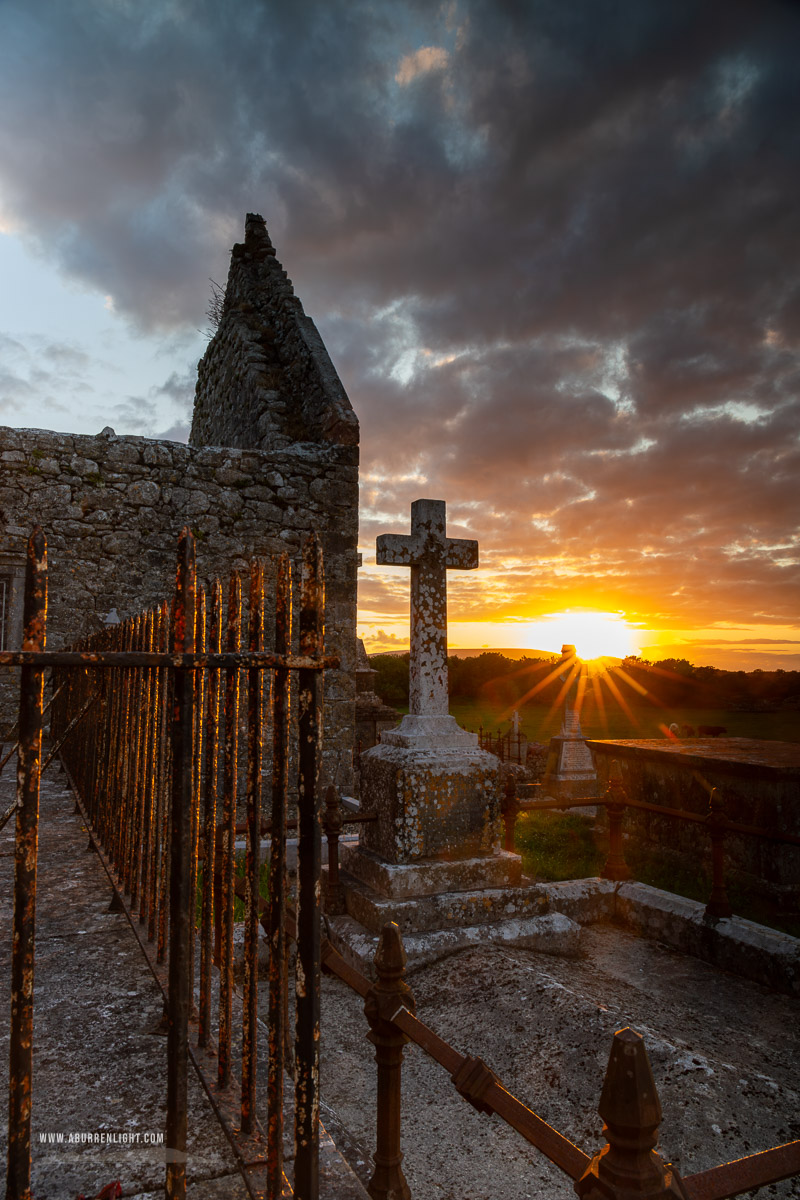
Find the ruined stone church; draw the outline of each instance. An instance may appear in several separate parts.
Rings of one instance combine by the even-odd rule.
[[[354,733],[359,423],[318,333],[278,261],[262,216],[247,214],[244,241],[234,246],[220,323],[199,366],[190,444],[118,435],[109,427],[94,437],[30,429],[0,428],[0,649],[20,646],[26,541],[35,523],[45,529],[49,555],[48,648],[58,648],[98,629],[109,619],[122,619],[160,601],[173,588],[177,537],[184,524],[195,534],[199,577],[208,581],[232,568],[245,570],[251,558],[286,551],[296,560],[306,534],[315,530],[322,540],[326,595],[326,650],[340,657],[340,668],[325,673],[325,777],[350,790]],[[6,728],[15,716],[17,684],[8,670],[0,684],[0,719]]]

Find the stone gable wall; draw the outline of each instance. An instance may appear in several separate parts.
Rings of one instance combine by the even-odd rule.
[[[165,598],[173,589],[177,536],[185,523],[196,534],[198,574],[203,583],[232,569],[246,571],[252,555],[267,556],[286,550],[297,561],[303,539],[314,528],[321,536],[325,563],[327,651],[341,656],[342,669],[326,673],[325,704],[326,779],[334,777],[346,791],[351,785],[350,750],[353,746],[357,543],[357,449],[333,445],[292,445],[269,451],[193,446],[136,437],[117,437],[110,429],[96,437],[0,427],[0,573],[15,580],[9,634],[10,647],[18,646],[21,633],[21,576],[24,569],[26,540],[35,524],[41,524],[47,537],[49,566],[48,648],[57,648],[99,628],[112,608],[122,619]],[[5,726],[14,719],[18,697],[8,670],[0,673],[0,715]]]
[[[248,213],[244,242],[234,245],[220,326],[199,366],[191,441],[193,445],[249,446],[275,450],[301,443],[347,447],[358,452],[358,421],[317,330],[305,312],[275,254],[262,217]]]

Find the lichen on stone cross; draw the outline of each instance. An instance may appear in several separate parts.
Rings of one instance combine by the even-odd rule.
[[[409,708],[413,716],[448,716],[446,570],[451,569],[474,569],[478,567],[478,541],[446,537],[446,504],[442,500],[420,499],[411,504],[411,535],[382,535],[377,538],[377,563],[381,565],[403,565],[411,568]]]

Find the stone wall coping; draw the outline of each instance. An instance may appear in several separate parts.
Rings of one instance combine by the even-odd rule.
[[[709,738],[674,741],[651,739],[586,740],[590,749],[603,757],[654,761],[663,765],[692,770],[700,768],[739,776],[768,777],[774,780],[800,780],[800,744],[796,743],[740,738]]]
[[[270,465],[285,463],[286,459],[295,459],[304,464],[310,463],[317,468],[322,461],[333,467],[341,461],[350,462],[350,447],[344,447],[332,442],[320,443],[297,441],[279,449],[240,448],[208,445],[196,446],[181,442],[129,434],[119,435],[66,433],[47,429],[0,426],[0,449],[8,447],[7,453],[26,450],[32,446],[43,451],[54,450],[75,454],[79,451],[86,451],[81,457],[89,459],[88,451],[91,447],[98,458],[114,457],[115,452],[108,453],[111,447],[127,446],[142,453],[153,447],[159,447],[183,460],[193,460],[208,464],[228,460],[238,464],[243,458]],[[155,465],[144,461],[140,464],[149,467]],[[23,462],[22,456],[13,460]]]

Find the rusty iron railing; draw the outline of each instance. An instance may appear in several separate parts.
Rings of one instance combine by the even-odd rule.
[[[375,1046],[377,1085],[375,1168],[367,1189],[373,1200],[410,1200],[410,1190],[402,1170],[401,1131],[402,1058],[404,1043],[413,1042],[444,1068],[460,1095],[480,1113],[497,1114],[571,1179],[579,1197],[627,1200],[634,1196],[680,1200],[720,1200],[800,1174],[800,1139],[684,1178],[655,1151],[662,1111],[642,1036],[628,1027],[615,1033],[598,1110],[604,1122],[605,1147],[591,1157],[506,1090],[495,1073],[480,1058],[463,1055],[437,1035],[416,1016],[414,998],[404,978],[406,958],[398,925],[389,922],[382,930],[374,960],[375,984],[349,964],[325,938],[322,945],[323,969],[339,977],[364,999],[370,1039]]]
[[[284,554],[275,564],[273,651],[267,652],[265,570],[258,561],[251,567],[247,605],[243,604],[239,575],[230,577],[226,614],[219,581],[211,585],[208,602],[197,582],[193,538],[186,528],[180,536],[174,599],[65,651],[45,649],[47,590],[46,542],[40,529],[29,540],[22,651],[0,653],[0,666],[21,666],[15,880],[7,1199],[30,1196],[30,1140],[37,831],[45,668],[54,672],[51,732],[91,839],[164,996],[167,1037],[166,1196],[184,1197],[186,1183],[187,1069],[191,1059],[227,1132],[250,1196],[276,1198],[288,1188],[283,1169],[283,1050],[288,1040],[288,995],[286,833],[292,728],[298,733],[298,920],[302,928],[295,988],[295,1194],[309,1200],[318,1198],[318,1103],[320,916],[320,767],[323,669],[337,661],[323,657],[324,586],[321,551],[313,535],[304,545],[298,606],[292,600],[292,566]],[[269,994],[270,1062],[265,1124],[258,1117],[256,1089],[259,888],[263,730],[272,725],[270,906],[266,921],[271,947]],[[245,795],[247,848],[245,872],[246,936],[243,1001],[234,994],[233,926],[236,810]],[[203,868],[200,928],[196,936],[194,912],[202,825],[205,865],[215,861],[218,841],[222,851],[219,871]],[[218,1004],[212,988],[215,917],[221,917]],[[246,687],[247,748],[238,747],[241,684]],[[293,653],[292,620],[297,606],[299,653]],[[225,651],[221,647],[223,623],[227,624]],[[216,828],[221,791],[222,824]],[[245,625],[249,649],[241,649]]]
[[[608,817],[609,849],[600,877],[618,882],[634,878],[624,855],[623,822],[626,809],[645,811],[705,827],[708,832],[711,852],[711,888],[705,911],[707,915],[720,918],[733,916],[733,912],[726,886],[725,834],[729,832],[750,837],[755,837],[788,845],[800,846],[800,837],[732,821],[725,815],[723,798],[717,788],[710,789],[708,812],[703,815],[630,798],[625,790],[616,759],[611,765],[608,787],[605,794],[579,798],[539,799],[536,795],[542,785],[526,785],[524,799],[520,795],[516,780],[509,776],[505,782],[502,809],[505,826],[505,849],[513,851],[515,823],[520,812],[559,810],[587,807],[604,806]]]
[[[497,756],[501,762],[505,762],[525,765],[528,742],[527,737],[520,731],[509,730],[504,733],[498,730],[494,734],[490,731],[483,729],[482,724],[477,731],[480,748]]]

